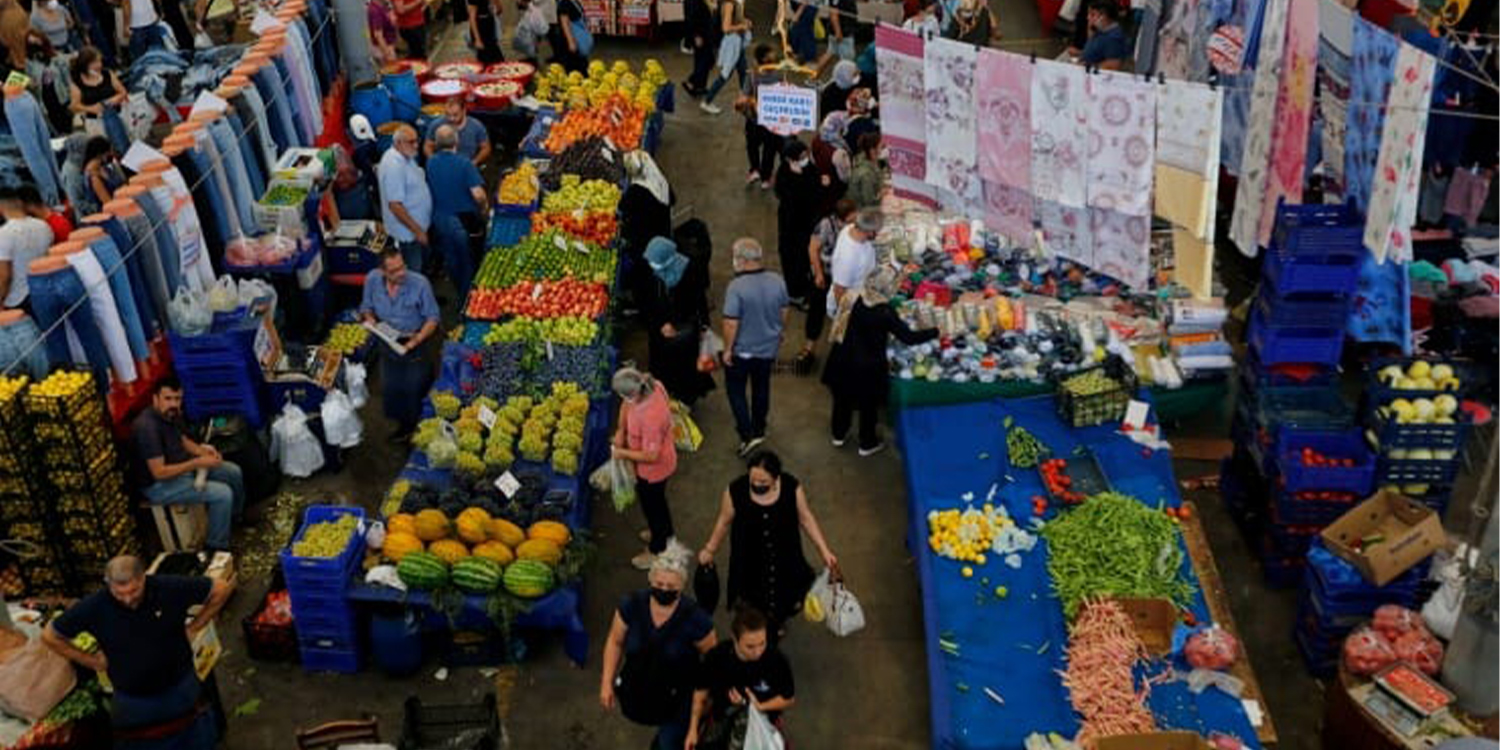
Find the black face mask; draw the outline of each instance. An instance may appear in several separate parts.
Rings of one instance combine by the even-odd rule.
[[[774,487],[774,484],[758,485],[751,484],[751,488],[752,492],[758,495],[764,495],[770,493]]]
[[[677,602],[681,593],[680,591],[657,588],[650,588],[650,595],[655,602],[662,606],[669,606]]]

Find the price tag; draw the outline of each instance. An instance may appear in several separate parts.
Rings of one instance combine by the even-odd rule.
[[[498,489],[504,494],[507,499],[511,499],[521,487],[521,483],[517,480],[511,472],[507,470],[495,480],[494,485]]]
[[[548,340],[545,342],[546,346],[546,355],[549,361],[554,358],[554,352],[552,340]]]
[[[590,251],[587,245],[580,241],[576,240],[574,242],[574,249],[578,252],[584,254],[588,254]]]
[[[531,295],[532,300],[538,299],[542,293],[543,289],[543,285],[539,282],[534,284]]]
[[[614,163],[614,158],[612,149],[606,148],[601,152],[606,161],[610,163]]]
[[[565,238],[559,234],[553,234],[553,244],[560,250],[567,250],[567,243]]]
[[[497,414],[487,405],[481,403],[478,414],[478,418],[482,425],[488,430],[492,430],[497,420]]]
[[[1146,421],[1148,417],[1150,408],[1149,404],[1138,400],[1131,400],[1128,404],[1123,423],[1126,428],[1132,430],[1142,430],[1146,425]]]

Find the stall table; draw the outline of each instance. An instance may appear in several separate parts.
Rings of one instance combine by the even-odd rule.
[[[516,618],[515,626],[520,629],[554,631],[564,632],[564,650],[572,661],[580,667],[586,662],[589,648],[589,637],[581,618],[581,585],[575,582],[559,588],[535,601],[530,609]],[[346,597],[355,606],[389,604],[428,609],[432,609],[432,598],[427,592],[399,590],[391,587],[355,582],[347,590]],[[489,618],[486,596],[471,595],[463,597],[462,611],[456,616],[460,622],[464,620],[487,622]]]
[[[1021,568],[1012,569],[996,558],[976,567],[971,580],[958,575],[963,564],[936,556],[926,548],[929,511],[983,504],[994,487],[994,504],[1002,505],[1024,526],[1029,526],[1031,497],[1044,492],[1036,470],[1011,467],[1005,451],[1004,424],[1007,417],[1030,431],[1057,456],[1066,457],[1079,445],[1091,450],[1114,488],[1152,506],[1180,506],[1168,451],[1147,451],[1107,426],[1073,429],[1063,425],[1049,396],[902,410],[896,417],[909,491],[909,539],[914,551],[922,591],[932,717],[932,746],[958,749],[1020,748],[1030,732],[1076,734],[1079,722],[1056,672],[1064,669],[1067,635],[1062,607],[1052,594],[1045,541],[1021,555]],[[1262,740],[1239,700],[1213,687],[1195,696],[1182,681],[1152,686],[1149,704],[1163,728],[1194,730],[1205,735],[1215,731],[1237,736],[1249,747],[1260,747]],[[1188,607],[1199,624],[1217,621],[1215,609],[1200,591]],[[1211,560],[1185,554],[1184,574],[1202,587],[1196,569],[1211,570]],[[958,656],[951,656],[938,646],[940,638],[958,643]],[[989,591],[1005,585],[1009,595],[998,599]],[[986,695],[986,687],[1003,698],[1003,706]],[[1209,578],[1208,592],[1219,591],[1215,578]]]

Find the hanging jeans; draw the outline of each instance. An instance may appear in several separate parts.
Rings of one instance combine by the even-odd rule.
[[[107,234],[89,243],[89,249],[93,254],[95,262],[104,275],[114,300],[119,319],[124,328],[125,338],[135,361],[144,361],[150,354],[147,342],[148,336],[130,278],[130,268],[121,255],[113,240]]]
[[[119,729],[144,729],[174,722],[192,715],[196,710],[202,689],[195,672],[189,671],[179,683],[160,694],[149,696],[134,696],[115,691],[112,697],[110,714],[112,724]],[[206,711],[198,714],[178,733],[163,738],[141,739],[117,738],[112,745],[117,750],[159,750],[163,748],[211,748],[217,740],[217,731],[213,714]]]
[[[153,277],[159,277],[161,281],[151,280],[153,285],[160,284],[161,290],[171,297],[182,284],[181,262],[176,234],[163,206],[163,188],[154,188],[135,197],[135,203],[141,210],[141,215],[149,228],[148,236],[142,252],[143,268],[149,269]]]
[[[28,375],[35,380],[41,380],[46,376],[50,368],[47,350],[40,338],[40,331],[31,317],[23,317],[8,325],[0,326],[0,359],[8,368],[12,362],[17,367],[10,375]]]
[[[153,505],[205,504],[208,517],[207,547],[220,550],[229,550],[232,524],[243,512],[245,501],[244,479],[241,468],[232,462],[224,461],[218,466],[208,470],[206,483],[201,491],[195,488],[195,472],[186,473],[170,479],[156,482],[143,489],[143,493]]]
[[[6,119],[24,160],[46,204],[50,206],[61,206],[60,173],[56,157],[51,146],[51,135],[44,113],[39,105],[29,92],[23,91],[16,95],[5,97],[4,111]]]
[[[164,45],[165,36],[159,24],[130,29],[129,45],[128,46],[130,54],[132,60],[137,60],[153,49],[161,49]]]
[[[243,125],[254,133],[254,145],[252,150],[258,150],[263,173],[268,183],[270,177],[276,168],[278,148],[272,135],[271,125],[265,105],[257,88],[253,85],[241,89],[241,95],[234,100],[236,108]]]
[[[474,262],[470,251],[468,231],[460,217],[454,214],[440,214],[434,217],[429,235],[435,249],[446,265],[448,274],[460,299],[466,298],[474,275]]]
[[[174,166],[188,185],[194,186],[190,193],[194,211],[199,220],[201,242],[200,253],[205,252],[215,261],[222,259],[225,249],[225,217],[216,207],[212,195],[213,191],[209,190],[194,159],[188,155],[192,152],[186,151],[172,159]],[[184,248],[184,259],[189,248]],[[185,273],[184,283],[188,283]]]
[[[148,340],[164,329],[160,322],[167,309],[164,304],[159,307],[146,272],[147,256],[154,255],[155,248],[149,244],[137,246],[129,231],[121,221],[113,217],[87,223],[105,231],[114,244],[122,252],[132,294],[140,320],[143,333]],[[114,264],[101,258],[101,262],[108,268]]]
[[[132,246],[137,248],[136,253],[142,262],[142,268],[147,282],[146,287],[158,311],[162,324],[169,323],[168,315],[169,303],[176,290],[175,285],[171,285],[162,263],[162,255],[154,238],[149,219],[144,213],[138,213],[124,218],[123,223],[132,238]]]
[[[240,153],[245,172],[249,180],[252,197],[258,198],[264,195],[267,186],[265,175],[270,171],[262,162],[260,146],[252,132],[247,129],[242,119],[233,111],[227,111],[225,117],[233,133],[233,138]]]
[[[294,81],[302,98],[305,115],[309,118],[310,133],[314,141],[321,134],[324,126],[321,104],[323,93],[314,60],[314,46],[304,20],[299,18],[290,27],[290,37],[299,40],[300,44],[292,45],[287,48],[289,64],[292,68]]]
[[[298,87],[292,76],[291,69],[287,61],[285,47],[283,52],[271,58],[278,79],[281,87],[281,94],[291,117],[292,126],[297,138],[297,145],[304,147],[311,146],[314,135],[311,130],[311,123],[305,111],[305,105],[298,91]]]
[[[88,307],[100,332],[116,379],[124,383],[134,382],[138,377],[125,323],[122,319],[120,306],[111,289],[109,281],[94,255],[84,252],[67,255],[67,261],[87,289]]]
[[[207,184],[212,186],[217,193],[220,205],[225,214],[225,225],[226,233],[224,237],[226,245],[236,237],[247,234],[241,222],[237,199],[223,158],[219,153],[212,137],[208,131],[203,130],[194,134],[197,146],[190,152],[199,163],[200,172],[209,175]]]
[[[262,121],[265,125],[275,145],[275,153],[283,152],[294,144],[290,120],[284,118],[279,98],[275,95],[275,90],[268,67],[264,67],[252,76],[257,98],[260,100]]]
[[[74,307],[78,302],[87,298],[86,289],[75,271],[69,267],[44,274],[30,274],[28,281],[30,300],[38,325],[49,332],[45,342],[49,359],[54,363],[74,362],[91,370],[101,391],[108,389],[110,358],[99,329],[90,310],[85,306]]]
[[[260,228],[255,218],[253,209],[257,198],[245,164],[244,157],[235,136],[233,128],[229,121],[222,117],[207,123],[217,155],[217,166],[229,188],[234,201],[240,227],[246,236],[260,235]]]
[[[165,218],[160,225],[172,228],[164,246],[176,251],[164,250],[164,259],[169,265],[169,274],[177,274],[180,284],[205,291],[215,283],[215,274],[203,240],[202,223],[185,179],[178,169],[170,169],[162,173],[165,189],[154,189],[152,193]],[[148,209],[148,217],[155,215]]]
[[[85,116],[86,132],[95,133],[102,131],[116,150],[123,155],[128,149],[132,141],[116,106],[105,104],[101,115],[97,116],[89,115]]]

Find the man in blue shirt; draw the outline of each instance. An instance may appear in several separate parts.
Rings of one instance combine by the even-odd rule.
[[[732,262],[736,276],[726,289],[723,313],[723,359],[727,394],[740,438],[739,455],[747,455],[765,441],[770,395],[770,377],[776,361],[788,315],[789,298],[785,283],[781,276],[763,268],[763,251],[757,240],[742,238],[733,243]],[[750,386],[752,402],[747,409],[746,396],[747,382]]]
[[[444,260],[449,275],[460,297],[466,297],[472,281],[476,259],[482,249],[484,237],[484,217],[488,204],[481,176],[475,165],[456,152],[459,140],[458,131],[444,123],[435,130],[432,140],[438,150],[430,155],[427,164],[427,177],[434,204],[434,211],[431,236],[435,249]]]
[[[483,167],[490,157],[492,150],[487,130],[484,125],[477,120],[467,116],[466,105],[462,97],[456,97],[446,101],[444,105],[445,118],[433,123],[426,133],[425,155],[429,158],[441,148],[436,142],[436,130],[444,124],[453,127],[457,134],[458,145],[457,152],[478,167]]]
[[[402,252],[389,246],[382,254],[380,267],[366,275],[360,312],[363,321],[368,324],[383,323],[398,331],[397,341],[406,351],[399,351],[388,344],[381,349],[384,412],[398,427],[391,440],[402,442],[409,438],[420,418],[422,401],[433,378],[433,366],[424,353],[431,347],[425,346],[438,330],[440,312],[429,281],[421,274],[407,269]]]
[[[418,146],[417,132],[410,125],[401,125],[393,134],[393,145],[382,157],[377,168],[378,179],[382,202],[382,219],[386,231],[401,251],[407,265],[415,271],[420,271],[429,245],[428,232],[430,226],[433,206],[431,194],[423,171],[416,161]]]
[[[1091,32],[1088,40],[1081,52],[1080,60],[1084,65],[1109,70],[1119,70],[1130,56],[1130,42],[1119,23],[1120,6],[1112,0],[1094,0],[1089,7],[1087,19]]]

